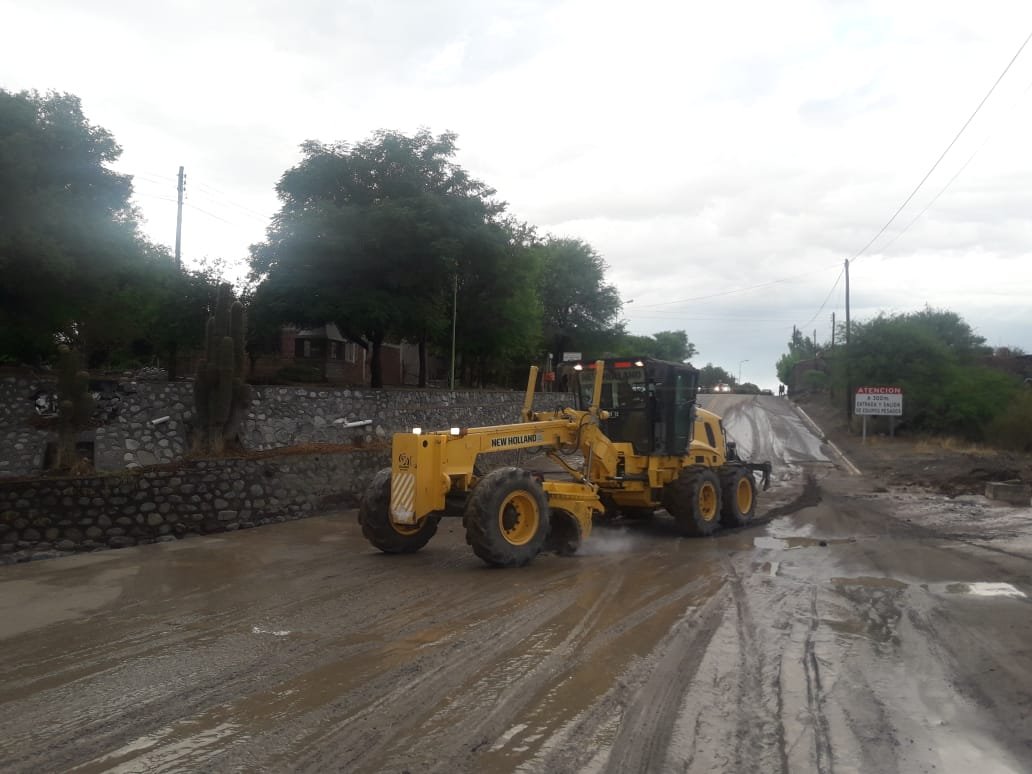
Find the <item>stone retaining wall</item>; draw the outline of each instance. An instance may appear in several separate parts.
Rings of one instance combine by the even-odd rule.
[[[417,426],[436,429],[452,426],[477,426],[510,423],[517,419],[524,394],[512,391],[385,390],[267,386],[253,388],[255,399],[244,426],[244,445],[250,450],[265,450],[309,443],[369,443],[388,440],[393,433]],[[189,428],[192,417],[192,384],[188,382],[109,382],[101,385],[98,427],[79,438],[94,445],[94,467],[99,471],[133,469],[180,460],[189,446]],[[56,438],[55,433],[34,426],[33,395],[53,391],[52,381],[19,377],[0,377],[0,477],[36,475],[42,471],[45,443]],[[539,410],[569,404],[570,395],[554,393],[535,396],[535,405]],[[372,419],[372,425],[347,429],[345,423]]]
[[[515,421],[522,405],[522,393],[504,391],[376,390],[258,387],[245,426],[245,442],[250,450],[268,450],[259,457],[212,460],[186,460],[192,404],[191,383],[108,383],[100,386],[96,429],[82,434],[79,441],[93,443],[96,475],[85,477],[41,476],[46,442],[56,440],[56,433],[39,426],[33,399],[52,391],[52,383],[18,377],[0,378],[0,564],[175,538],[243,528],[303,517],[336,507],[355,505],[373,472],[389,464],[389,438],[395,432],[418,426],[434,429],[505,424]],[[346,451],[274,454],[277,448],[322,443],[360,446]],[[569,404],[570,396],[556,393],[536,396],[535,407],[541,410]],[[483,460],[485,469],[514,462],[508,451]],[[371,419],[369,426],[347,430],[342,424]]]
[[[387,447],[309,454],[290,454],[243,459],[199,460],[93,477],[0,481],[0,564],[64,555],[68,553],[172,540],[189,535],[228,531],[301,518],[334,508],[354,505],[374,472],[388,463]]]

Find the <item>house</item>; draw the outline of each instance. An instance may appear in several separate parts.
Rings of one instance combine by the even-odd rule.
[[[284,369],[292,369],[292,380],[303,381],[306,370],[314,380],[323,380],[336,384],[366,386],[371,382],[371,348],[343,336],[335,323],[327,323],[313,328],[303,328],[293,325],[286,325],[281,328],[279,353],[259,358],[252,375],[260,379],[274,378]],[[399,343],[383,343],[381,350],[383,385],[388,386],[413,386],[419,384],[418,345],[403,341]],[[430,358],[431,379],[443,378],[435,373],[443,368],[437,358]]]

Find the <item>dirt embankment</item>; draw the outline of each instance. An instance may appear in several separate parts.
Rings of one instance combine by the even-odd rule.
[[[865,444],[858,428],[859,420],[854,418],[855,427],[851,430],[840,408],[831,404],[825,395],[798,399],[797,404],[822,430],[826,437],[851,459],[865,474],[881,478],[892,487],[918,486],[938,491],[950,496],[984,493],[986,482],[1016,480],[1032,484],[1032,455],[997,450],[987,445],[940,437],[916,437],[903,434],[891,437],[883,433],[869,433]]]

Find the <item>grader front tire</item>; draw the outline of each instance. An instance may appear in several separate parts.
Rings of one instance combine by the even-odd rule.
[[[529,563],[541,550],[549,533],[549,507],[546,495],[541,487],[528,472],[515,467],[504,467],[487,474],[471,492],[464,515],[467,542],[477,556],[489,564],[501,567],[518,567]]]
[[[721,503],[720,480],[713,470],[706,468],[685,468],[674,482],[664,492],[666,509],[675,519],[683,534],[695,536],[707,536],[716,531],[720,522]]]
[[[386,553],[412,553],[422,548],[436,533],[439,517],[431,514],[425,517],[414,526],[395,524],[390,518],[389,512],[391,493],[391,468],[385,468],[376,473],[362,498],[358,514],[358,519],[364,536],[373,546]]]

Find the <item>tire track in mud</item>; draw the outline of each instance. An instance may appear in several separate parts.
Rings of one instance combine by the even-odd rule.
[[[735,765],[740,770],[756,769],[759,761],[766,757],[769,750],[776,748],[781,771],[786,773],[789,769],[785,740],[785,732],[781,717],[780,660],[771,681],[765,683],[765,674],[768,666],[763,644],[758,635],[757,625],[751,611],[750,596],[746,591],[742,577],[731,564],[729,569],[730,585],[735,606],[737,640],[739,644],[738,665],[740,678],[738,696],[738,719],[736,732]],[[774,695],[773,708],[768,708],[767,688],[772,688]],[[769,760],[763,770],[774,771]]]
[[[709,643],[701,663],[674,712],[676,719],[666,755],[652,770],[673,771],[723,772],[733,774],[744,771],[783,772],[788,770],[781,668],[781,655],[789,644],[790,625],[798,600],[794,589],[773,581],[770,564],[732,557],[726,564],[725,587],[725,614]]]
[[[285,620],[296,603],[285,596],[261,609],[234,609],[207,616],[185,616],[196,630],[172,632],[160,618],[185,618],[167,610],[141,631],[136,626],[111,638],[107,625],[100,630],[104,639],[64,653],[59,659],[49,659],[35,679],[19,687],[19,694],[32,694],[39,709],[20,716],[0,745],[10,749],[12,762],[36,749],[30,740],[42,724],[58,734],[68,762],[77,758],[76,740],[90,739],[93,747],[116,749],[186,715],[200,731],[220,724],[227,714],[219,697],[267,692],[267,685],[287,685],[299,662],[317,668],[328,660],[326,649],[296,630],[283,639],[251,632],[255,620]],[[420,604],[409,599],[381,618],[383,640],[390,641],[404,637],[403,632],[419,621],[412,613]],[[369,647],[369,638],[361,634],[338,637],[338,654],[356,654]],[[306,618],[323,618],[320,608],[339,607],[339,595],[333,590],[325,590],[313,614],[306,610]],[[89,713],[76,712],[77,696],[84,692],[106,697]],[[486,604],[473,595],[457,603],[475,615]],[[26,651],[12,666],[32,664],[30,651]],[[513,605],[525,604],[528,594],[513,598]],[[283,701],[274,696],[270,707],[282,707]],[[293,630],[299,622],[295,620],[285,624]],[[56,660],[69,667],[58,671]],[[127,716],[126,706],[134,707]]]
[[[537,605],[526,611],[527,629],[508,636],[491,636],[489,646],[467,641],[462,648],[475,659],[464,659],[460,673],[442,674],[434,690],[446,698],[429,702],[405,719],[388,718],[393,734],[374,750],[349,762],[360,771],[413,767],[413,750],[434,749],[434,757],[416,767],[428,770],[511,770],[554,742],[553,736],[576,715],[589,709],[611,683],[600,676],[611,673],[615,681],[644,636],[646,651],[668,628],[670,610],[683,610],[694,589],[675,587],[657,595],[653,585],[643,581],[644,589],[630,582],[617,560],[591,570],[591,599],[585,599],[586,583],[583,572],[557,604]],[[309,749],[335,745],[337,739],[306,739]],[[356,718],[348,716],[333,724],[345,735]],[[316,751],[308,761],[317,766],[324,752]],[[658,625],[657,633],[647,633]]]
[[[694,615],[680,623],[659,647],[644,682],[637,687],[633,699],[620,718],[620,729],[614,741],[605,771],[620,774],[625,772],[659,770],[666,757],[678,709],[726,613],[728,590],[722,588]]]
[[[807,703],[814,735],[815,766],[818,774],[831,774],[833,770],[831,745],[827,721],[823,708],[823,688],[821,681],[820,665],[815,650],[815,637],[820,621],[817,609],[817,587],[813,585],[810,596],[810,624],[804,644],[803,667],[806,680]]]

